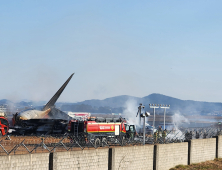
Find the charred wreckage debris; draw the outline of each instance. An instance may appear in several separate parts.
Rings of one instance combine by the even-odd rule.
[[[13,115],[12,121],[12,125],[11,129],[13,129],[12,134],[21,135],[32,135],[30,134],[40,135],[45,134],[43,135],[54,134],[62,134],[66,132],[67,128],[68,121],[72,118],[69,116],[64,112],[56,108],[55,109],[55,104],[58,99],[65,88],[71,79],[74,74],[75,73],[73,73],[55,94],[43,108],[42,110],[28,109],[17,113]],[[8,127],[9,129],[9,124]]]

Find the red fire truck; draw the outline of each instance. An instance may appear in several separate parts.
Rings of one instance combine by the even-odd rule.
[[[5,116],[4,114],[3,116],[1,112],[0,117],[0,137],[6,135],[8,133],[9,129],[9,123],[6,117]]]
[[[102,142],[107,142],[107,140],[117,137],[122,140],[123,139],[130,138],[134,138],[136,133],[134,125],[127,125],[126,120],[122,118],[106,118],[98,117],[96,118],[89,118],[88,120],[84,121],[74,120],[70,120],[68,126],[68,132],[73,135],[76,136],[83,136],[88,140],[92,141],[96,144],[99,145],[101,141]]]

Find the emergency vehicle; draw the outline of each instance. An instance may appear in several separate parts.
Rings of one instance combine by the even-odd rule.
[[[71,134],[75,136],[83,136],[89,141],[93,141],[93,142],[98,144],[101,142],[107,141],[113,138],[117,137],[122,140],[125,139],[130,138],[134,138],[136,133],[134,125],[127,125],[127,123],[125,119],[121,118],[109,118],[97,117],[91,118],[93,117],[89,118],[85,121],[74,120],[70,120],[68,126],[68,130],[69,134]]]
[[[6,135],[8,133],[9,129],[9,123],[6,117],[5,113],[0,113],[0,137]]]

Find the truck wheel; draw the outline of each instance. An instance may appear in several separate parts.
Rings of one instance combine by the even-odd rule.
[[[109,144],[107,144],[107,140],[104,136],[104,138],[102,138],[102,146],[105,146]]]
[[[0,139],[2,136],[2,132],[0,130]]]
[[[95,148],[98,148],[100,145],[100,140],[101,139],[97,138],[96,137],[95,141],[94,145],[95,143]]]

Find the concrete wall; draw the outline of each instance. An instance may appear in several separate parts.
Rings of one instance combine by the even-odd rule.
[[[187,165],[188,163],[188,143],[186,142],[182,143],[178,143],[166,144],[160,144],[156,146],[156,170],[167,170],[177,165]]]
[[[147,145],[145,146],[140,146],[122,147],[118,147],[112,148],[112,165],[111,169],[114,170],[145,170],[143,169],[149,170],[153,170],[153,154],[154,146],[152,145]]]
[[[108,148],[90,149],[86,149],[82,151],[58,152],[50,153],[41,153],[21,155],[0,156],[0,169],[7,170],[68,170],[72,169],[85,170],[108,170],[145,170],[167,170],[180,164],[184,164],[184,165],[195,163],[203,162],[209,160],[213,160],[216,156],[216,150],[218,147],[218,157],[222,157],[222,136],[218,136],[217,138],[203,139],[196,139],[189,142],[179,143],[152,145],[139,146],[121,147]]]
[[[207,139],[199,139],[191,140],[190,145],[190,164],[194,163],[198,163],[203,162],[209,160],[214,160],[216,156],[216,138],[211,138]]]
[[[82,151],[78,151],[62,152],[57,152],[53,153],[53,170],[69,170],[73,169],[84,170],[107,170],[108,168],[108,148],[106,149],[94,149],[88,150],[86,149]]]
[[[222,135],[219,135],[218,138],[218,158],[222,158]]]
[[[18,155],[4,156],[0,156],[0,169],[3,170],[48,170],[49,168],[49,153],[37,153],[35,154]]]

